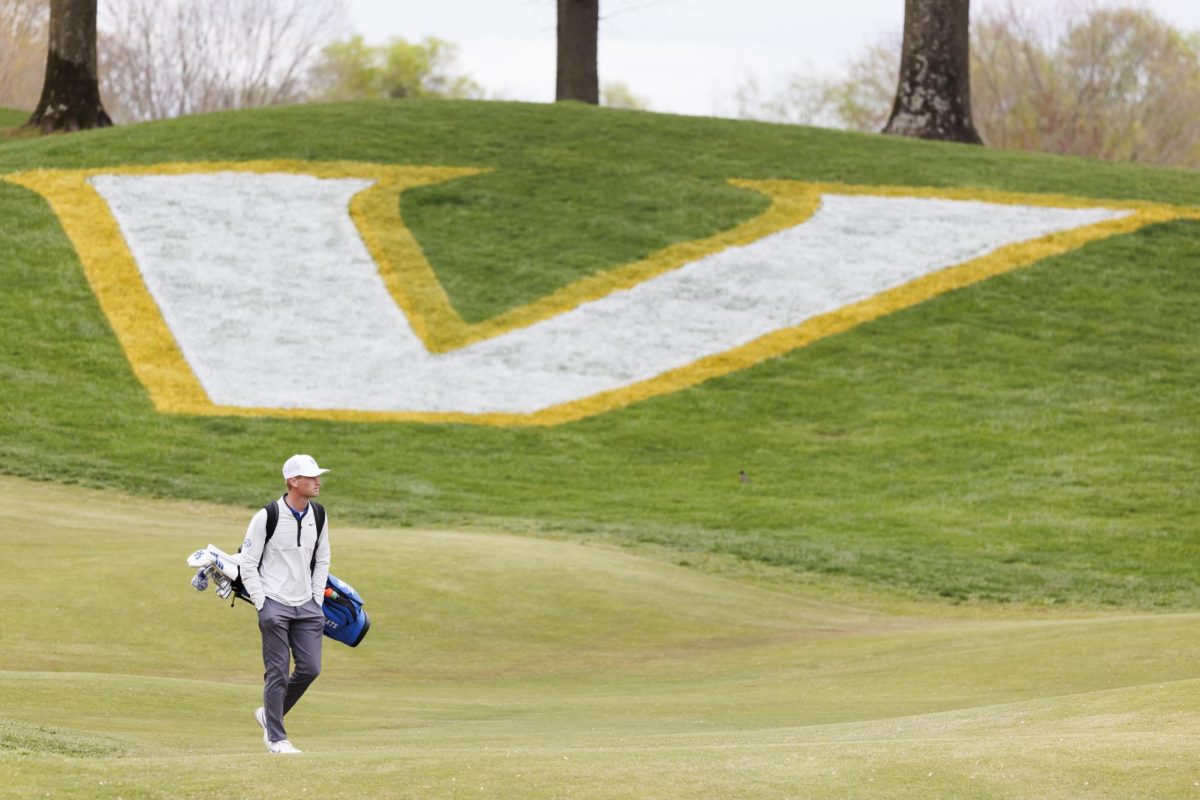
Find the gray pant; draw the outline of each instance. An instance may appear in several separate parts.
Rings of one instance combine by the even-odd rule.
[[[320,673],[322,636],[324,628],[324,615],[314,599],[299,607],[289,606],[267,598],[264,607],[258,614],[265,668],[263,698],[268,737],[272,742],[287,739],[282,718],[295,704]],[[295,671],[289,676],[289,654],[294,655]]]

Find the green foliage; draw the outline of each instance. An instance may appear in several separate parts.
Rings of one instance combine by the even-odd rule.
[[[393,38],[386,45],[374,46],[366,44],[362,36],[357,35],[325,47],[312,75],[315,96],[325,100],[362,100],[431,97],[462,99],[482,96],[482,89],[467,76],[454,74],[458,46],[434,37],[427,37],[418,43],[410,43],[400,38]]]
[[[1089,13],[1059,21],[1061,30],[1053,40],[1014,13],[984,17],[974,32],[973,95],[976,119],[989,142],[996,146],[1200,168],[1200,124],[1192,110],[1200,100],[1200,35],[1183,33],[1148,10],[1132,8],[1096,8]]]
[[[620,81],[608,81],[601,86],[601,106],[633,110],[649,110],[649,102],[644,98],[635,94],[628,84]]]
[[[954,599],[1181,607],[1200,607],[1192,566],[1200,555],[1200,497],[1193,490],[1200,436],[1193,422],[1194,388],[1200,380],[1197,325],[1200,224],[1175,222],[1112,240],[946,296],[719,380],[579,422],[543,430],[156,415],[110,330],[53,215],[33,193],[1,183],[0,314],[7,321],[0,366],[0,470],[26,476],[255,507],[275,488],[278,465],[290,452],[307,451],[336,468],[327,487],[340,519],[384,524],[499,527],[667,546],[689,561],[718,556],[775,565],[800,577],[822,576]],[[1200,175],[783,126],[612,111],[581,106],[411,101],[288,108],[209,116],[6,145],[0,151],[0,169],[280,157],[491,167],[486,175],[406,193],[401,210],[463,315],[478,320],[594,272],[736,224],[762,210],[762,197],[729,187],[729,178],[785,178],[907,185],[961,186],[1185,203],[1200,203]]]
[[[806,76],[786,78],[782,86],[764,85],[752,75],[738,86],[735,95],[738,117],[784,123],[838,127],[841,120],[831,112],[839,100],[840,84],[834,81]]]
[[[1148,10],[1135,7],[1096,7],[1046,6],[1042,14],[1011,4],[984,10],[972,20],[971,49],[972,117],[988,146],[1194,168],[1200,167],[1200,119],[1192,111],[1200,102],[1200,34],[1182,32]],[[776,121],[834,125],[852,130],[877,131],[887,122],[895,94],[900,52],[899,37],[888,37],[865,48],[849,62],[842,79],[823,79],[805,75],[790,76],[774,91],[761,88],[751,79],[739,88],[739,109],[741,116]]]

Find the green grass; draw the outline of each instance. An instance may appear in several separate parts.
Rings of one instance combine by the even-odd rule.
[[[0,107],[0,127],[11,127],[23,124],[30,117],[30,112],[16,109]]]
[[[231,545],[246,521],[243,509],[138,498],[4,477],[6,574],[24,576],[10,599],[0,663],[0,798],[251,798],[268,791],[357,797],[688,798],[810,798],[1181,797],[1195,794],[1194,743],[1199,731],[1196,614],[1092,615],[1016,606],[1000,612],[801,587],[793,581],[729,579],[609,547],[504,535],[340,526],[332,534],[336,571],[363,591],[374,626],[355,650],[327,641],[323,674],[288,720],[289,735],[307,753],[289,762],[266,755],[251,714],[260,694],[259,643],[252,612],[191,591],[184,558],[208,540]]]
[[[1194,387],[1200,382],[1200,224],[1176,222],[1098,244],[935,300],[702,386],[555,429],[500,430],[457,425],[375,424],[158,416],[124,358],[53,215],[33,193],[0,183],[0,312],[7,323],[0,358],[0,470],[19,476],[254,507],[276,490],[278,465],[290,452],[309,451],[330,465],[334,520],[376,525],[493,528],[666,547],[681,561],[728,558],[783,568],[801,580],[838,581],[960,600],[1200,609],[1192,566],[1200,556]],[[766,124],[695,119],[561,105],[415,102],[292,108],[210,116],[5,144],[0,169],[280,157],[490,167],[486,175],[405,194],[403,212],[464,317],[477,321],[602,268],[736,224],[760,210],[762,199],[726,185],[729,178],[792,178],[866,183],[974,187],[1185,203],[1200,203],[1200,175]]]
[[[0,108],[0,145],[9,139],[20,138],[25,138],[28,134],[21,129],[30,116],[31,112],[7,108]]]

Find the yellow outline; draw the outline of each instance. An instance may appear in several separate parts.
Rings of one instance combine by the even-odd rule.
[[[479,323],[467,323],[453,308],[433,270],[406,229],[395,224],[396,201],[390,192],[368,190],[355,197],[350,209],[395,301],[408,315],[411,323],[431,353],[444,353],[555,317],[580,305],[636,285],[729,247],[748,244],[765,236],[803,222],[817,210],[819,195],[808,191],[768,193],[773,202],[765,212],[733,228],[704,239],[672,245],[643,259],[578,280],[529,304],[517,307]]]
[[[224,415],[234,412],[212,403],[182,354],[146,284],[118,226],[106,203],[88,180],[95,175],[177,175],[228,171],[302,174],[322,178],[361,178],[375,183],[352,198],[352,216],[355,203],[365,196],[378,205],[383,201],[392,202],[393,215],[398,214],[400,194],[408,189],[486,172],[476,168],[385,165],[351,162],[309,162],[289,160],[268,161],[183,163],[74,170],[41,170],[3,175],[0,179],[33,190],[46,199],[78,254],[86,277],[141,383],[145,386],[156,409],[161,412]],[[413,258],[429,271],[428,282],[440,287],[414,239],[403,225],[377,225],[365,231],[366,221],[359,216],[354,218],[366,242],[379,241],[378,229],[392,228],[387,237],[389,258]],[[420,312],[403,302],[405,313]]]
[[[281,160],[245,162],[214,162],[73,170],[41,170],[0,176],[3,180],[31,189],[46,198],[79,255],[85,274],[133,367],[159,412],[373,421],[410,421],[508,426],[559,425],[685,388],[757,363],[933,297],[1145,225],[1177,219],[1200,219],[1200,209],[1139,201],[1113,201],[1055,195],[1035,195],[983,190],[854,185],[780,180],[731,180],[730,184],[765,194],[772,201],[768,210],[743,224],[701,240],[673,245],[642,259],[580,280],[538,300],[479,323],[467,323],[458,315],[415,239],[399,217],[400,195],[408,189],[486,172],[481,169]],[[743,346],[702,359],[642,382],[527,414],[495,413],[371,412],[352,410],[286,409],[219,406],[211,402],[183,357],[143,279],[108,206],[87,180],[96,174],[169,175],[225,171],[298,173],[324,178],[364,178],[375,183],[352,198],[349,211],[389,291],[432,353],[446,352],[554,317],[581,304],[633,286],[720,250],[746,244],[804,221],[817,209],[822,193],[934,198],[1065,208],[1108,208],[1132,211],[1127,217],[1090,225],[1003,247],[983,257],[949,267],[790,328],[777,330]]]

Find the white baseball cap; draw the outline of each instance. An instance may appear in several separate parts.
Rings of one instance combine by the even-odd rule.
[[[315,477],[331,471],[319,467],[316,461],[310,455],[302,454],[296,454],[289,458],[283,465],[282,472],[285,479],[301,476],[308,477]]]

